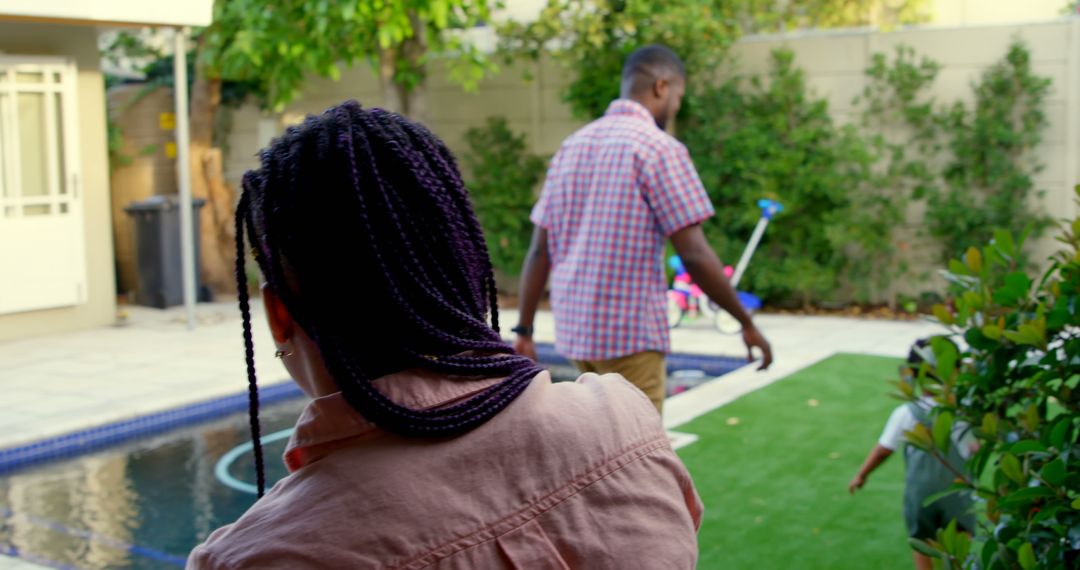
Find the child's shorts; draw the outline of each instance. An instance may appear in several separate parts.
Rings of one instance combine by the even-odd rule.
[[[946,528],[953,519],[957,519],[957,526],[959,531],[971,533],[975,530],[975,518],[972,512],[973,502],[968,496],[961,494],[954,494],[939,499],[928,506],[922,506],[927,497],[905,495],[904,502],[904,516],[909,536],[923,540],[935,538],[938,530]]]

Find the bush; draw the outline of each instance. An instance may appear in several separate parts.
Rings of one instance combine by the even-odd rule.
[[[529,216],[546,169],[546,160],[529,153],[525,136],[512,132],[504,118],[490,118],[484,127],[472,128],[465,134],[468,150],[462,156],[468,178],[467,185],[479,220],[484,230],[489,251],[494,267],[508,276],[519,275],[531,238],[532,228]]]
[[[1048,222],[1030,199],[1039,195],[1032,180],[1041,167],[1032,151],[1039,143],[1047,122],[1042,109],[1050,81],[1032,74],[1029,55],[1022,43],[1014,43],[1004,59],[987,70],[975,89],[976,101],[971,110],[959,103],[944,107],[928,96],[941,66],[901,45],[893,59],[877,53],[866,71],[869,86],[856,102],[863,114],[858,127],[834,125],[825,101],[808,93],[803,74],[795,65],[791,51],[779,50],[773,53],[773,67],[766,78],[730,79],[715,86],[691,84],[696,89],[688,98],[680,131],[720,214],[706,226],[707,236],[724,259],[732,262],[740,253],[758,215],[752,205],[759,196],[777,199],[788,209],[770,230],[747,275],[747,287],[773,304],[809,303],[821,300],[887,300],[891,281],[915,278],[902,251],[912,244],[898,242],[895,231],[906,223],[910,203],[927,201],[926,218],[912,221],[946,260],[972,243],[984,242],[999,228],[1015,234],[1028,227],[1036,237]]]
[[[767,80],[733,78],[716,87],[707,86],[688,97],[686,117],[680,124],[680,135],[687,145],[719,215],[706,224],[706,234],[725,262],[736,262],[758,218],[757,199],[767,197],[783,203],[785,211],[769,229],[746,276],[745,288],[770,300],[806,304],[826,297],[836,291],[841,273],[848,265],[846,246],[859,229],[849,215],[854,191],[864,178],[868,166],[865,145],[852,131],[834,126],[826,101],[811,96],[790,50],[778,50],[773,53],[773,66]]]
[[[983,249],[969,248],[963,260],[950,262],[951,304],[934,307],[936,317],[967,343],[963,350],[939,338],[932,342],[937,361],[934,378],[922,371],[916,383],[936,396],[934,428],[919,427],[908,435],[910,443],[939,456],[944,453],[954,421],[970,425],[982,448],[967,462],[972,478],[956,482],[955,491],[974,492],[985,501],[985,522],[976,532],[977,549],[953,528],[939,532],[937,540],[913,545],[941,559],[945,568],[1022,569],[1040,568],[1057,569],[1080,568],[1080,327],[1080,217],[1058,238],[1066,246],[1043,276],[1033,283],[1021,261],[1022,241],[1001,229]],[[908,399],[915,399],[916,390],[900,381],[898,385]]]

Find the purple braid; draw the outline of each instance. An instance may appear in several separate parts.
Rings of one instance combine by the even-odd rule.
[[[407,436],[448,437],[479,426],[515,400],[541,370],[533,361],[516,355],[499,337],[496,291],[487,246],[452,156],[432,133],[393,113],[365,110],[354,102],[347,102],[288,130],[260,153],[261,168],[245,175],[237,221],[237,275],[249,367],[252,428],[261,493],[263,484],[261,448],[258,444],[257,397],[246,280],[243,270],[245,224],[259,266],[268,284],[319,348],[329,372],[351,406],[384,429]],[[444,408],[417,410],[394,403],[377,389],[372,380],[409,368],[424,368],[452,376],[502,379],[464,402]]]

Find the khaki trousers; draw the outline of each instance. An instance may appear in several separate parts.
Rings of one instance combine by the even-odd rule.
[[[648,351],[607,360],[587,361],[571,360],[572,364],[582,372],[601,374],[616,373],[621,375],[642,391],[653,403],[661,413],[665,396],[666,369],[665,356],[662,352]]]

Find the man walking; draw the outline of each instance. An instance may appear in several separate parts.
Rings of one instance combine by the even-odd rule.
[[[584,372],[619,373],[640,388],[661,411],[666,377],[665,356],[670,347],[666,310],[667,290],[663,261],[665,239],[670,239],[691,276],[705,293],[741,323],[750,360],[755,347],[762,352],[762,370],[772,363],[771,348],[742,307],[723,272],[723,266],[706,241],[700,224],[715,213],[684,145],[663,131],[679,110],[686,85],[685,67],[676,54],[664,46],[645,46],[631,54],[624,65],[620,98],[610,105],[605,115],[567,138],[552,161],[542,194],[530,217],[536,227],[521,279],[521,320],[515,329],[517,352],[536,358],[532,334],[535,313],[550,272],[553,311],[555,315],[557,350]]]

